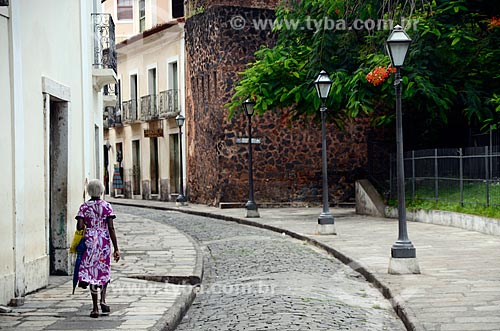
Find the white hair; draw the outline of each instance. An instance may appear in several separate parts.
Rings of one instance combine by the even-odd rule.
[[[87,193],[93,198],[100,198],[103,194],[105,189],[103,184],[97,179],[93,179],[92,181],[91,179],[87,185]]]

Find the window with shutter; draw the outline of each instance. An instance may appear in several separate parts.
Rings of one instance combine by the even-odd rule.
[[[140,32],[146,31],[145,30],[145,14],[146,16],[145,9],[145,0],[139,0],[139,26]]]
[[[133,0],[117,0],[117,16],[118,20],[128,20],[133,19]]]

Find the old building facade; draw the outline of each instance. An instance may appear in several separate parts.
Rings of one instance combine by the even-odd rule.
[[[188,1],[186,25],[186,122],[188,153],[188,193],[191,201],[215,205],[221,202],[245,202],[248,196],[248,155],[245,140],[247,133],[246,116],[241,112],[228,121],[225,105],[231,98],[236,83],[239,78],[238,73],[245,69],[246,64],[254,60],[253,54],[262,45],[272,45],[275,37],[270,29],[256,29],[252,22],[260,20],[273,20],[276,1],[240,0],[236,1]],[[257,138],[253,153],[255,197],[257,203],[261,202],[308,204],[321,203],[321,126],[314,123],[289,123],[287,111],[277,109],[268,111],[264,116],[253,116],[253,136]],[[341,132],[332,125],[327,126],[329,189],[331,204],[346,201],[354,197],[354,180],[365,171],[367,155],[367,133],[369,126],[367,118],[346,123],[346,130]],[[244,18],[242,26],[234,26],[235,18]]]
[[[118,76],[119,84],[109,89],[109,94],[117,97],[117,103],[109,102],[105,117],[107,127],[105,131],[106,146],[104,165],[108,194],[119,197],[165,200],[174,200],[180,190],[180,167],[186,164],[180,160],[180,148],[182,144],[175,119],[177,115],[184,114],[184,9],[182,1],[120,0],[106,0],[103,4],[106,11],[114,17],[117,27]],[[124,188],[119,188],[121,181]]]
[[[96,0],[78,1],[48,1],[1,1],[0,6],[0,150],[3,154],[0,201],[0,210],[2,210],[0,238],[2,245],[0,252],[0,304],[21,302],[24,295],[47,285],[49,274],[72,274],[72,259],[68,251],[75,227],[75,217],[79,206],[86,198],[84,190],[86,180],[101,177],[103,145],[103,128],[102,115],[103,105],[102,86],[116,80],[116,63],[114,57],[113,23],[109,16],[101,13],[101,2]]]

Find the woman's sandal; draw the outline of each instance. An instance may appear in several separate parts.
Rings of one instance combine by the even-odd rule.
[[[101,303],[101,309],[103,313],[110,313],[110,309],[109,305]]]
[[[99,313],[94,311],[93,310],[90,314],[90,317],[93,318],[97,318],[99,317]]]

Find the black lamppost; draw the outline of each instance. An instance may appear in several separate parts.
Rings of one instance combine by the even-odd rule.
[[[254,110],[255,103],[252,99],[248,99],[243,102],[243,107],[246,113],[248,120],[248,163],[249,199],[245,205],[247,218],[260,218],[257,205],[254,200],[253,177],[252,152],[252,139],[251,120]]]
[[[176,200],[176,202],[180,205],[184,205],[186,201],[186,198],[184,194],[183,175],[183,168],[182,137],[182,126],[184,125],[185,119],[180,113],[175,119],[176,123],[179,128],[179,147],[180,153],[179,151],[180,161],[180,193]]]
[[[403,146],[401,87],[402,80],[400,70],[403,65],[406,56],[410,45],[412,41],[401,26],[397,25],[391,33],[386,43],[386,47],[390,57],[392,65],[396,70],[394,83],[396,99],[396,128],[397,150],[397,182],[398,204],[398,223],[399,231],[398,238],[391,248],[391,261],[389,267],[389,273],[395,274],[408,273],[420,273],[419,267],[416,258],[416,250],[408,236],[406,217],[405,194],[404,171]]]
[[[328,193],[327,157],[326,146],[326,129],[325,120],[327,108],[325,102],[329,94],[331,88],[332,82],[325,70],[322,70],[314,83],[316,88],[317,94],[321,101],[321,109],[320,107],[322,126],[322,170],[323,204],[323,210],[318,219],[318,234],[336,234],[335,228],[334,219],[329,210]]]

